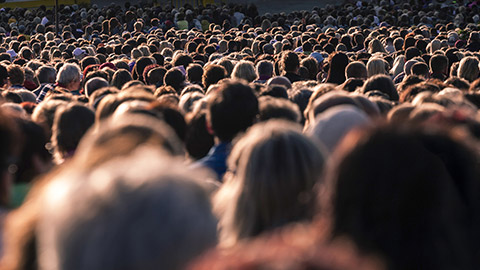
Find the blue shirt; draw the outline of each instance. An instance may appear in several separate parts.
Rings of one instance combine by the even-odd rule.
[[[203,158],[197,161],[194,165],[198,165],[212,169],[217,175],[219,181],[221,182],[224,175],[227,169],[226,161],[231,151],[232,146],[230,142],[227,143],[223,142],[212,147],[207,155]]]

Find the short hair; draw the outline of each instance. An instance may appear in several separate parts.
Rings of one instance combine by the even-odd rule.
[[[292,51],[287,51],[282,54],[281,63],[281,65],[284,71],[287,72],[292,72],[296,70],[300,65],[300,61],[298,56],[297,53],[296,53]]]
[[[231,141],[239,132],[244,131],[253,124],[258,113],[258,100],[251,87],[239,81],[228,81],[221,84],[219,89],[208,99],[207,110],[207,118],[216,136],[222,141]]]
[[[73,63],[65,63],[60,69],[57,75],[56,82],[62,85],[67,85],[76,80],[80,80],[82,75],[81,71],[78,65]]]
[[[315,186],[320,182],[325,160],[325,156],[312,140],[302,134],[300,127],[281,120],[271,120],[254,126],[236,143],[228,159],[228,167],[231,172],[235,172],[224,184],[215,199],[215,203],[221,205],[225,204],[225,211],[221,218],[221,239],[225,245],[234,244],[240,240],[253,237],[265,232],[289,224],[287,223],[309,220],[313,218],[316,201],[316,192]]]
[[[234,68],[232,74],[232,78],[235,79],[242,79],[247,81],[248,82],[253,82],[256,78],[257,76],[253,64],[249,61],[242,60],[237,63]]]
[[[125,84],[133,80],[131,73],[127,70],[122,69],[118,69],[114,74],[111,81],[112,86],[113,86],[119,89],[122,89]]]
[[[199,64],[195,64],[191,63],[193,64],[189,64],[186,70],[187,74],[187,78],[189,82],[200,83],[201,83],[203,75],[203,71],[204,73],[202,66]]]
[[[99,77],[95,77],[88,80],[85,85],[85,93],[87,97],[90,97],[93,93],[95,91],[99,89],[104,87],[108,87],[109,85],[108,81],[103,78]]]
[[[23,85],[25,78],[25,74],[23,68],[18,65],[14,64],[12,64],[8,66],[7,69],[9,80],[12,85]]]
[[[180,94],[182,89],[183,89],[185,82],[185,77],[181,70],[176,67],[174,67],[169,70],[166,73],[164,77],[164,85],[168,86],[172,86],[176,91],[179,95]]]
[[[429,74],[429,68],[427,64],[422,62],[417,62],[419,63],[415,63],[412,67],[412,74],[414,75],[427,77]]]
[[[433,73],[438,72],[447,71],[448,67],[448,58],[444,55],[438,54],[434,54],[430,59],[429,63],[430,69]]]
[[[273,74],[274,67],[272,62],[268,60],[262,60],[257,63],[256,68],[257,76],[266,75],[271,77]]]
[[[264,96],[259,98],[259,121],[266,121],[272,119],[281,119],[290,121],[296,123],[300,123],[301,119],[301,114],[297,105],[287,99],[277,98],[268,96]]]
[[[395,86],[392,80],[389,76],[385,75],[378,74],[371,77],[366,81],[363,87],[363,93],[368,93],[366,92],[377,90],[385,94],[393,101],[397,101],[399,100],[399,96]]]
[[[205,176],[203,172],[186,170],[182,164],[166,157],[157,150],[143,148],[134,152],[131,156],[123,157],[101,165],[98,169],[92,170],[79,168],[59,173],[45,189],[45,198],[38,225],[39,247],[47,253],[41,253],[39,260],[41,268],[60,270],[65,269],[76,270],[88,268],[92,270],[135,269],[183,269],[189,261],[216,244],[216,219],[212,213],[206,186],[201,183]],[[63,192],[59,194],[55,192],[60,186]],[[78,257],[88,258],[79,263]],[[59,196],[51,196],[54,192]]]
[[[95,114],[91,109],[79,103],[70,103],[69,105],[60,108],[56,111],[52,129],[52,145],[53,145],[57,161],[60,161],[72,154],[72,152],[76,150],[78,144],[83,136],[93,124],[95,119]]]
[[[51,83],[55,82],[56,72],[55,68],[54,67],[45,65],[46,66],[41,66],[41,67],[37,69],[35,73],[38,80],[40,84],[47,83]]]
[[[345,74],[347,79],[352,78],[358,78],[365,79],[368,77],[367,73],[367,69],[364,63],[360,61],[355,61],[348,64],[345,71],[347,73]]]
[[[203,78],[202,79],[204,88],[207,89],[210,85],[215,84],[222,79],[226,78],[227,74],[226,70],[223,66],[215,64],[211,64],[207,66],[206,66],[204,70]]]

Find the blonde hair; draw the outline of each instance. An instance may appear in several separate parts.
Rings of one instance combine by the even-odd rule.
[[[480,73],[479,64],[479,62],[477,58],[472,56],[470,56],[463,58],[460,62],[458,68],[458,77],[468,80],[470,83],[477,79]]]
[[[369,48],[368,52],[371,54],[378,53],[376,52],[386,53],[386,51],[382,43],[377,39],[373,39],[369,44]]]
[[[229,172],[225,178],[226,181],[215,197],[215,203],[216,209],[220,214],[221,237],[222,245],[227,246],[232,245],[243,239],[255,236],[261,233],[293,222],[312,219],[315,202],[315,191],[314,187],[320,180],[325,159],[320,149],[296,127],[292,123],[280,120],[273,120],[253,126],[243,138],[239,140],[233,149],[228,162]]]
[[[368,77],[371,77],[378,74],[387,74],[386,69],[386,63],[383,59],[379,58],[371,58],[367,63],[366,68],[367,66],[367,73]]]

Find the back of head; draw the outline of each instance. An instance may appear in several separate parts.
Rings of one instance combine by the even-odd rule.
[[[469,81],[470,82],[472,82],[478,78],[480,73],[479,62],[477,58],[473,56],[469,56],[462,59],[459,64],[458,71],[458,77],[463,78]]]
[[[52,141],[56,154],[57,159],[61,160],[72,155],[76,149],[78,144],[83,136],[92,125],[93,125],[95,117],[94,113],[90,108],[78,103],[72,103],[64,107],[62,107],[56,111],[52,129]]]
[[[467,147],[446,133],[432,127],[422,129],[396,123],[391,125],[351,134],[344,140],[339,153],[336,167],[328,181],[332,189],[329,193],[333,216],[333,231],[335,236],[348,236],[366,253],[375,252],[384,256],[389,269],[410,269],[420,266],[424,269],[472,269],[472,246],[469,242],[474,234],[470,228],[471,222],[478,214],[469,211],[470,203],[465,204],[465,189],[476,189],[476,175],[475,156]],[[451,162],[459,158],[462,162]]]
[[[288,52],[284,52],[281,59],[281,64],[285,72],[296,72],[300,65],[300,61],[298,56],[297,53],[296,53],[292,51],[286,51]]]
[[[41,66],[36,72],[36,76],[40,84],[47,83],[53,83],[55,82],[56,72],[55,68],[54,68],[50,66]]]
[[[368,93],[366,92],[377,90],[387,95],[388,95],[389,99],[393,101],[397,101],[399,100],[399,96],[395,86],[392,80],[389,76],[385,75],[380,75],[380,74],[372,77],[367,80],[364,85],[363,89],[363,93]]]
[[[85,92],[87,97],[89,97],[97,90],[104,87],[108,87],[109,85],[108,81],[103,78],[99,77],[94,77],[86,82],[85,87]]]
[[[360,61],[356,61],[349,63],[346,68],[346,78],[348,79],[350,78],[367,79],[367,69],[364,63]]]
[[[221,84],[219,88],[208,101],[208,106],[207,117],[213,131],[218,138],[222,141],[230,141],[240,132],[244,131],[253,124],[258,113],[258,100],[251,87],[241,82],[229,81]]]
[[[236,173],[225,185],[220,192],[216,202],[220,204],[225,204],[226,211],[222,218],[222,233],[223,239],[227,245],[244,238],[249,238],[269,230],[297,221],[308,220],[312,218],[315,202],[315,191],[314,186],[320,181],[325,160],[323,154],[317,146],[300,131],[299,127],[288,122],[277,120],[273,120],[253,126],[235,145],[229,158],[229,169]],[[227,192],[231,196],[223,197],[222,191]]]
[[[216,224],[205,187],[200,184],[207,176],[201,172],[186,171],[184,165],[168,158],[158,151],[140,148],[129,156],[115,159],[92,171],[83,168],[80,164],[55,176],[51,184],[47,186],[43,195],[38,231],[40,269],[70,270],[83,269],[97,270],[122,269],[130,270],[141,269],[149,270],[158,269],[183,269],[190,260],[216,244]]]

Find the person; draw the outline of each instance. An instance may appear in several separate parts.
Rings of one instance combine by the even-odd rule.
[[[290,82],[293,83],[297,81],[301,81],[302,79],[297,73],[300,66],[300,63],[298,55],[294,52],[290,51],[288,52],[284,52],[282,56],[281,63],[281,65],[283,69],[283,76],[289,79]]]
[[[79,92],[82,80],[82,75],[80,69],[77,64],[65,63],[58,72],[56,80],[56,86],[54,90],[55,93],[67,93],[78,94]]]
[[[239,81],[227,81],[220,84],[219,89],[214,92],[207,102],[207,128],[211,134],[215,135],[215,144],[211,149],[207,156],[196,162],[194,166],[203,166],[212,169],[216,174],[219,181],[223,181],[223,176],[227,169],[226,161],[230,153],[232,145],[232,141],[239,133],[243,132],[255,122],[259,111],[257,98],[253,92],[251,87]]]
[[[432,269],[475,269],[473,255],[476,251],[476,231],[473,227],[479,213],[471,210],[478,208],[478,200],[471,200],[470,190],[477,190],[478,186],[475,155],[466,145],[468,138],[456,139],[439,126],[419,127],[406,124],[396,123],[352,133],[344,140],[331,173],[331,178],[326,180],[326,186],[329,190],[323,205],[325,214],[332,213],[332,234],[334,238],[348,236],[365,252],[379,254],[385,259],[388,269],[409,269],[413,268]],[[463,160],[459,164],[452,160]]]
[[[212,213],[206,186],[201,184],[203,173],[196,171],[186,171],[181,163],[170,159],[157,150],[140,148],[129,155],[104,163],[94,170],[85,169],[79,164],[55,175],[49,184],[44,188],[37,226],[38,252],[40,269],[72,270],[79,269],[159,269],[183,269],[189,261],[216,244],[216,219]]]
[[[37,103],[39,103],[43,101],[47,93],[51,92],[54,89],[54,85],[56,77],[56,69],[50,66],[41,66],[36,72],[36,77],[40,84],[37,89],[36,88],[33,92],[37,98]]]
[[[235,145],[229,158],[228,167],[230,174],[216,196],[215,201],[216,207],[221,213],[220,223],[221,231],[221,245],[229,246],[246,239],[251,238],[294,222],[307,221],[313,218],[316,194],[314,186],[320,182],[325,158],[324,154],[316,144],[301,133],[301,129],[281,120],[273,120],[254,125]]]

